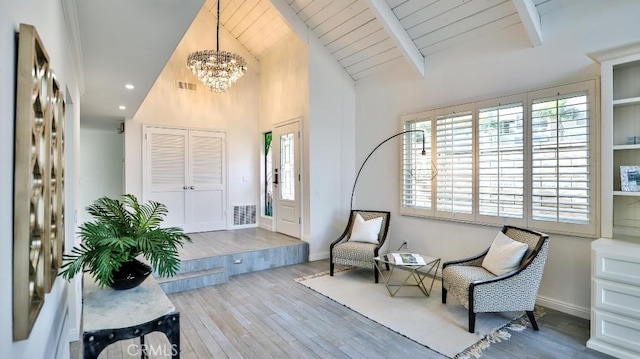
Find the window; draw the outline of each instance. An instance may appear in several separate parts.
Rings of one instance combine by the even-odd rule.
[[[271,217],[273,213],[273,193],[272,174],[273,170],[272,161],[272,132],[264,133],[264,170],[264,216]]]
[[[402,195],[403,208],[414,213],[420,213],[427,214],[432,208],[432,192],[431,179],[435,171],[432,171],[431,150],[431,140],[432,136],[430,119],[421,117],[419,114],[416,118],[404,123],[404,131],[413,131],[404,134],[404,142],[402,169],[403,192]],[[423,156],[423,140],[425,153]]]
[[[421,129],[428,138],[425,142],[427,156],[422,156],[421,132],[405,134],[403,148],[401,214],[446,219],[485,224],[514,224],[551,232],[595,237],[598,226],[596,215],[598,211],[595,190],[596,172],[595,162],[591,158],[598,139],[593,135],[598,124],[593,111],[595,96],[595,79],[571,84],[411,115],[403,118],[403,130]]]
[[[479,109],[478,122],[478,215],[498,217],[524,218],[524,136],[523,115],[524,107],[522,103],[516,103]]]
[[[572,223],[589,223],[590,168],[589,107],[587,93],[532,101],[532,123],[545,123],[545,126],[537,125],[532,127],[532,216],[535,220]]]
[[[443,217],[462,218],[459,214],[473,214],[473,125],[472,121],[473,117],[471,111],[466,111],[461,113],[450,113],[437,116],[436,123],[436,163],[438,174],[436,178],[436,189],[437,193],[436,204],[436,210]]]

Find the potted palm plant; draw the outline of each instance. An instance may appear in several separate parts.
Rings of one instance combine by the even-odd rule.
[[[109,286],[115,289],[128,289],[139,285],[154,270],[161,276],[174,276],[181,266],[177,248],[190,239],[179,227],[160,228],[161,223],[168,212],[166,206],[153,200],[141,205],[135,196],[127,194],[122,196],[121,200],[101,197],[86,209],[96,220],[83,223],[78,229],[82,242],[73,248],[69,254],[65,254],[59,275],[69,280],[82,271],[88,271],[100,287]],[[150,266],[135,259],[140,256],[144,257]]]

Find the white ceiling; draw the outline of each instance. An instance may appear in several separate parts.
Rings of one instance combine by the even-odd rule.
[[[417,69],[417,76],[424,72],[424,57],[513,26],[524,26],[533,47],[544,40],[540,28],[540,17],[579,0],[221,0],[221,23],[258,61],[264,52],[299,24],[303,24],[314,33],[353,79],[357,80],[392,66],[409,65]],[[81,102],[81,117],[83,121],[114,123],[133,116],[202,5],[216,17],[216,0],[82,0],[76,2],[78,30],[80,37],[85,89]],[[137,88],[130,92],[123,87],[130,82]],[[118,104],[126,102],[127,110],[118,110]]]

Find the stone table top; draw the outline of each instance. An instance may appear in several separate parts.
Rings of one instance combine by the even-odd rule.
[[[148,322],[167,314],[175,312],[175,307],[162,290],[153,276],[149,276],[144,282],[135,288],[124,290],[115,290],[108,287],[100,288],[89,274],[85,272],[84,276],[83,303],[83,328],[85,332],[108,329],[126,328]]]

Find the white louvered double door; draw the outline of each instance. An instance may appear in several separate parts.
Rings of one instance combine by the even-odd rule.
[[[226,195],[225,134],[219,132],[163,128],[147,126],[144,132],[143,191],[145,200],[152,200],[165,204],[169,211],[162,226],[179,226],[189,233],[196,232],[226,229]]]

